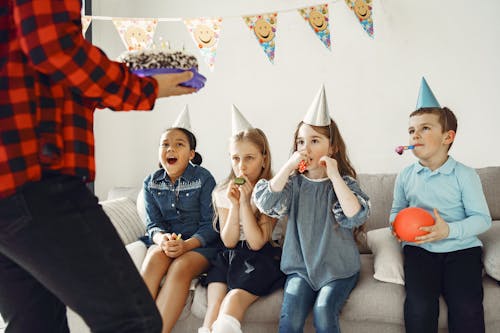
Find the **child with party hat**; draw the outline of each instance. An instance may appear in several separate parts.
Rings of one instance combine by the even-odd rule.
[[[212,228],[213,211],[211,197],[216,181],[209,171],[200,166],[202,158],[196,151],[196,139],[191,129],[188,106],[186,106],[172,126],[161,135],[158,151],[160,169],[146,177],[143,186],[146,214],[148,251],[141,269],[141,274],[162,316],[163,322],[163,333],[170,332],[178,319],[187,300],[191,280],[208,270],[211,261],[217,253],[218,235]]]
[[[287,276],[279,325],[279,332],[284,333],[302,332],[306,318],[312,308],[316,332],[340,332],[339,315],[342,307],[359,278],[360,264],[360,257],[356,241],[356,236],[367,219],[370,207],[368,196],[361,190],[356,179],[356,173],[347,156],[345,144],[336,123],[330,118],[324,86],[321,88],[303,120],[299,123],[294,135],[293,154],[272,180],[260,180],[255,186],[253,197],[258,208],[265,214],[275,218],[288,216],[288,220],[284,242],[281,269]]]
[[[391,224],[401,210],[407,207],[419,207],[433,213],[435,222],[433,226],[419,227],[427,234],[416,237],[416,242],[402,242],[403,249],[406,297],[404,307],[405,328],[407,333],[438,332],[439,298],[442,294],[448,306],[448,332],[453,333],[477,333],[485,331],[483,305],[482,266],[482,244],[477,235],[487,230],[491,225],[491,219],[479,177],[474,169],[454,160],[448,153],[454,141],[457,129],[457,120],[453,112],[447,107],[441,107],[426,81],[422,78],[416,109],[410,114],[408,131],[410,144],[414,147],[413,154],[418,158],[417,162],[405,168],[396,179],[393,202],[390,217]]]
[[[241,322],[248,307],[260,297],[267,295],[278,289],[283,287],[285,276],[280,270],[281,248],[275,244],[281,239],[281,226],[278,220],[260,213],[257,209],[251,197],[255,183],[261,179],[269,180],[272,176],[271,165],[271,155],[268,141],[262,130],[253,127],[233,104],[232,111],[232,135],[230,139],[229,152],[232,166],[229,175],[215,190],[213,194],[216,217],[215,221],[219,223],[220,236],[226,248],[218,255],[207,275],[208,291],[208,304],[203,327],[197,333],[241,333]]]

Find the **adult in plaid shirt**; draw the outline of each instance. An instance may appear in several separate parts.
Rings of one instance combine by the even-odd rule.
[[[0,311],[7,324],[7,332],[69,332],[66,317],[66,304],[78,312],[94,332],[160,332],[161,319],[149,293],[116,232],[94,196],[85,186],[85,182],[93,180],[95,175],[93,125],[93,112],[97,107],[118,110],[151,110],[156,98],[191,93],[195,90],[178,85],[192,77],[190,72],[141,78],[129,72],[125,65],[109,60],[102,51],[84,40],[81,31],[81,1],[75,0],[0,0]]]

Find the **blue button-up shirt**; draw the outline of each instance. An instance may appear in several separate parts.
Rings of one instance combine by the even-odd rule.
[[[161,169],[148,176],[143,182],[148,236],[152,239],[156,232],[181,233],[183,239],[196,238],[205,246],[217,239],[218,235],[212,225],[213,218],[212,193],[215,186],[215,179],[207,169],[190,163],[182,175],[175,183],[171,182],[165,170]]]
[[[456,161],[450,156],[446,162],[439,168],[433,171],[417,162],[405,168],[398,176],[395,184],[393,205],[391,211],[390,220],[391,224],[399,211],[407,207],[421,207],[433,215],[433,209],[437,208],[439,215],[449,224],[449,235],[447,239],[417,245],[429,251],[442,253],[454,251],[483,245],[480,240],[475,236],[485,231],[491,226],[491,218],[480,179],[475,170]],[[403,246],[409,243],[403,242]]]

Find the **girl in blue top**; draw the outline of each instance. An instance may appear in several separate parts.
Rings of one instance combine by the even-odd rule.
[[[305,119],[299,124],[294,137],[294,153],[271,181],[261,180],[256,184],[253,194],[257,207],[264,213],[273,217],[288,215],[288,221],[283,250],[281,269],[287,276],[278,332],[287,333],[302,332],[305,320],[312,307],[316,332],[340,332],[339,323],[339,314],[342,306],[359,279],[360,261],[354,233],[366,220],[369,212],[369,203],[367,195],[361,190],[355,178],[356,174],[347,157],[345,145],[335,122],[329,117],[323,88],[317,97]],[[302,175],[295,172],[300,162],[308,168]]]
[[[171,331],[181,313],[187,298],[191,281],[209,268],[209,264],[217,252],[215,245],[218,235],[212,228],[213,210],[211,202],[211,193],[215,186],[215,180],[209,171],[199,166],[202,157],[195,152],[196,139],[190,131],[181,127],[174,127],[167,130],[160,138],[159,157],[161,168],[146,178],[144,182],[144,190],[147,225],[147,231],[151,245],[141,269],[141,274],[162,315],[163,323],[163,333]],[[160,283],[165,275],[165,281],[160,288]]]

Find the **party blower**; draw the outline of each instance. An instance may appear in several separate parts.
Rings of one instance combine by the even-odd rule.
[[[405,150],[410,150],[416,148],[414,147],[422,146],[422,144],[414,144],[416,145],[402,146],[398,146],[395,148],[395,152],[400,155],[402,155]]]

